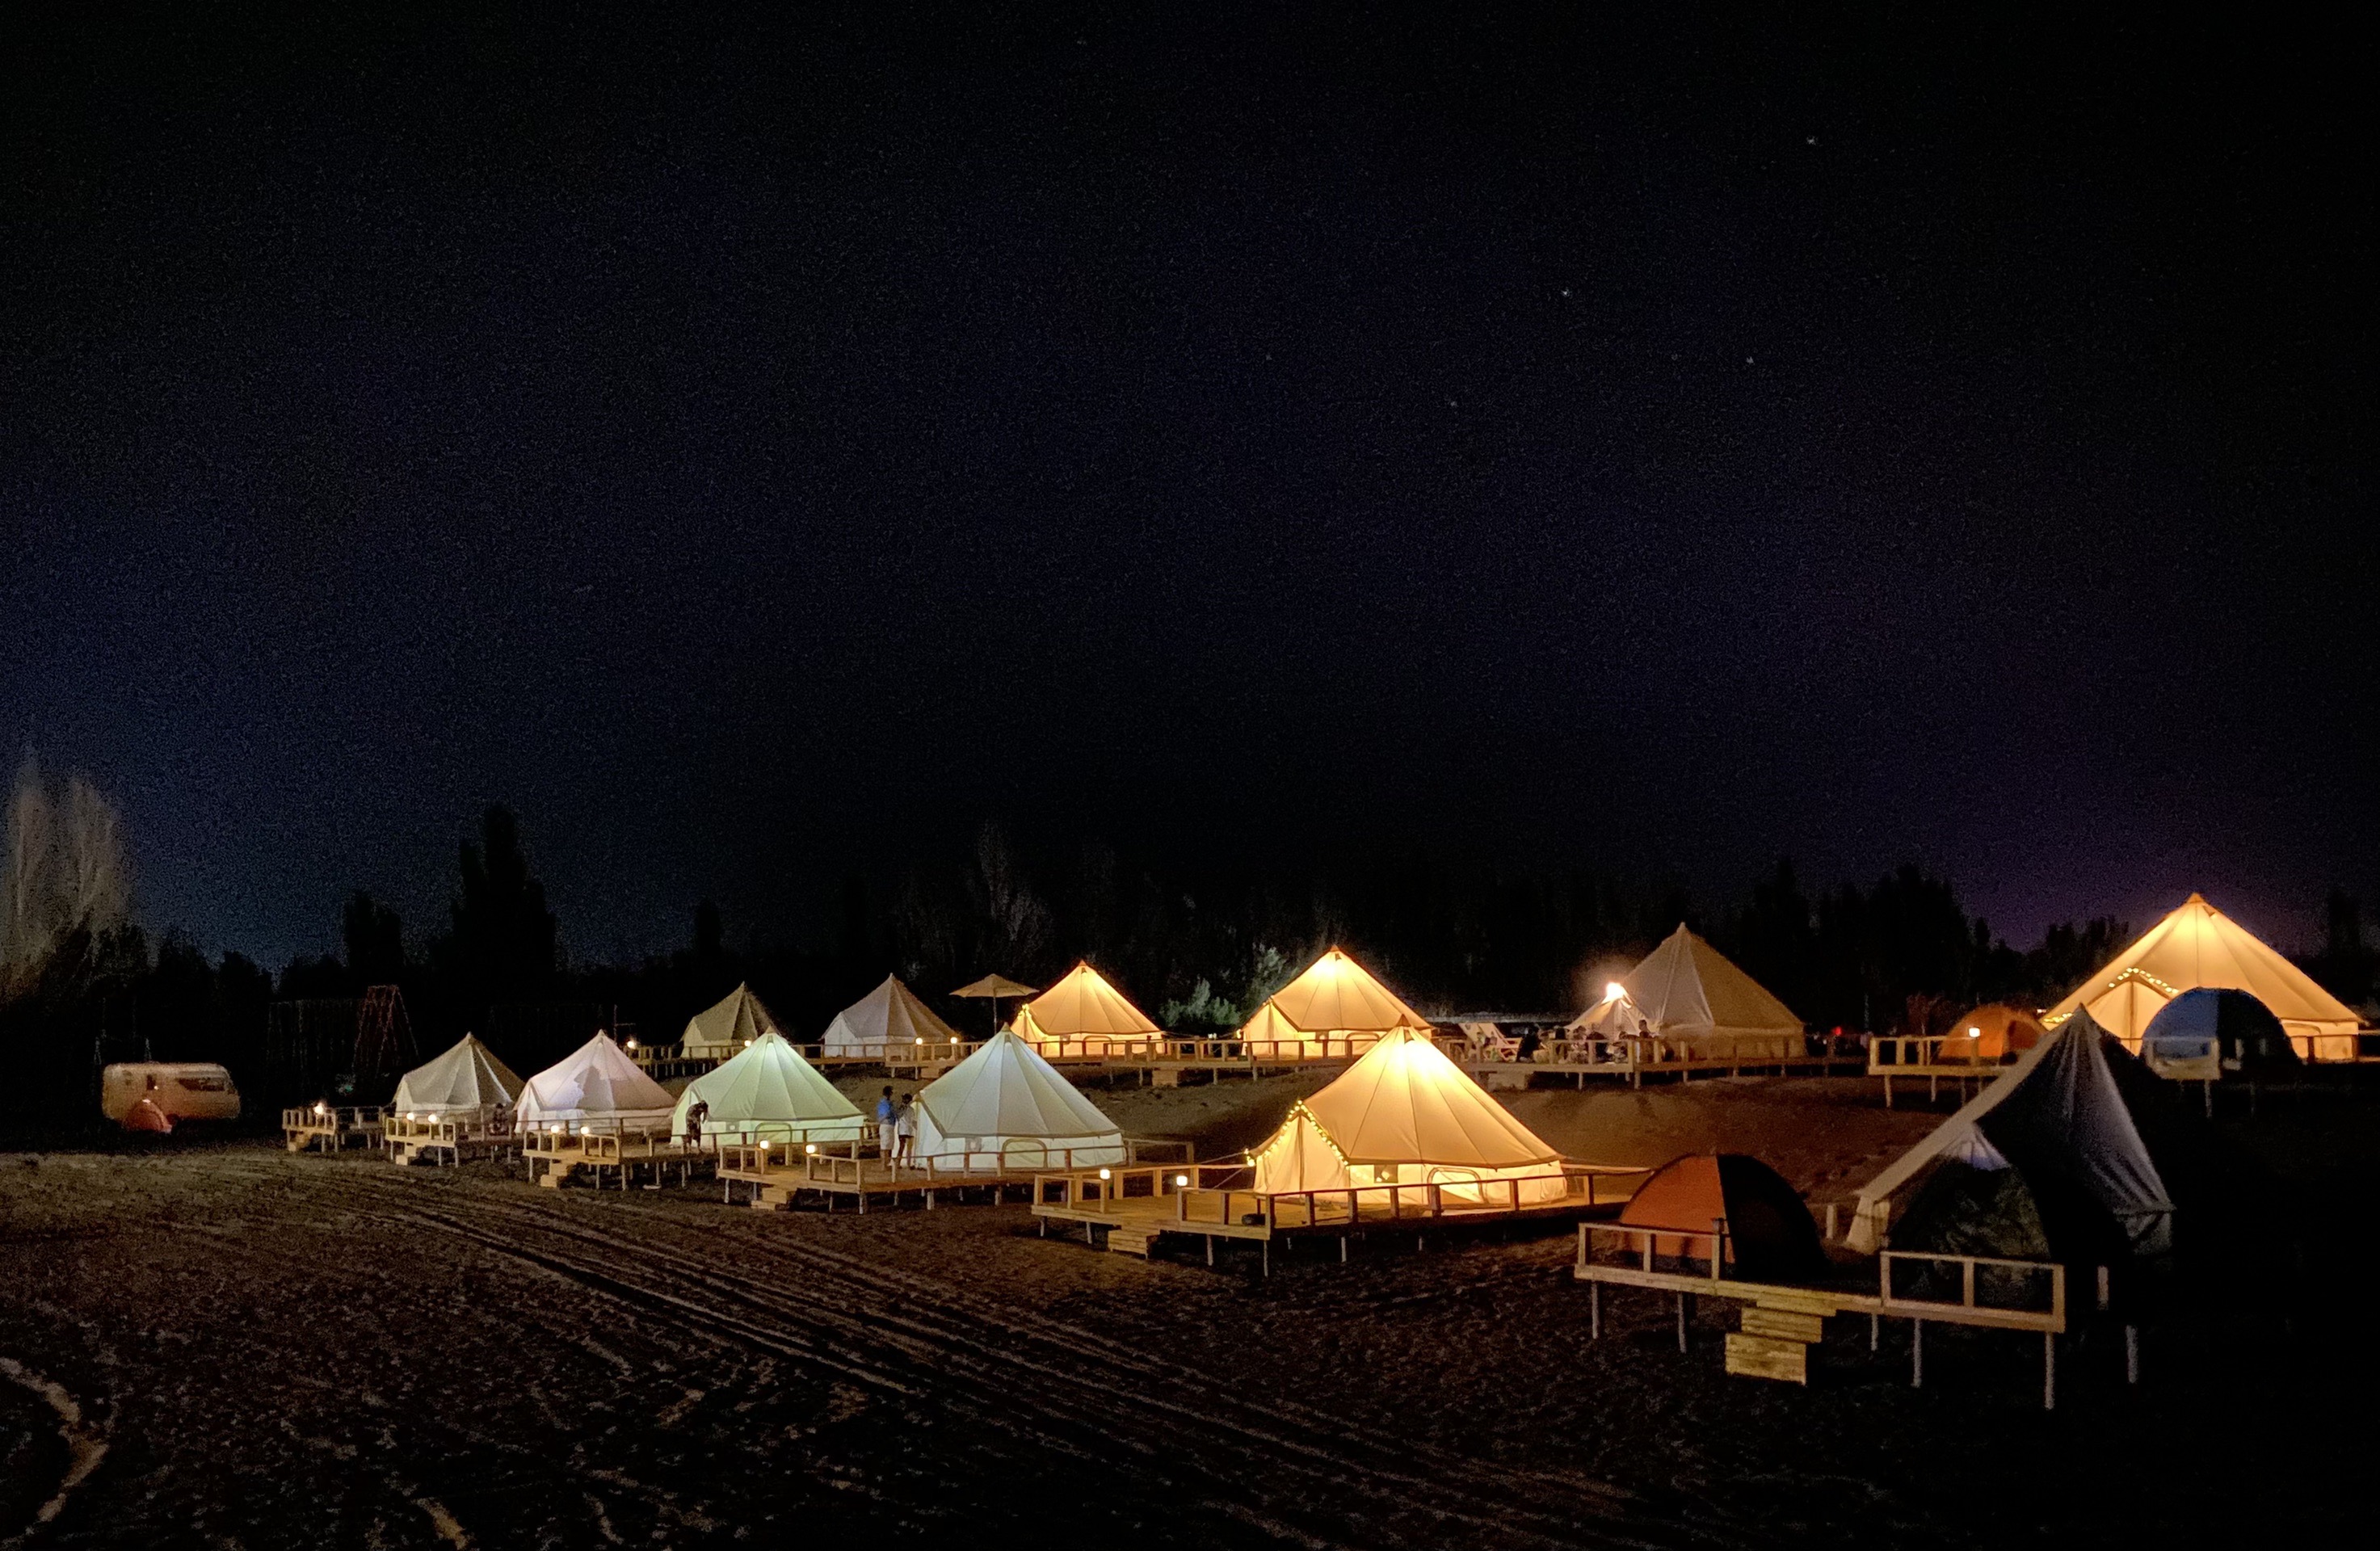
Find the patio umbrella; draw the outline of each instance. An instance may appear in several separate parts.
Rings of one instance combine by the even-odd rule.
[[[1038,993],[1038,988],[1019,983],[993,973],[950,993],[958,998],[987,999],[991,1000],[992,1030],[998,1032],[998,1000],[1004,997],[1030,996]]]

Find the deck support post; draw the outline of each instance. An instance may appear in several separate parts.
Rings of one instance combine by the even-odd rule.
[[[2054,1410],[2056,1373],[2055,1361],[2055,1332],[2044,1330],[2044,1387],[2043,1402],[2045,1411]]]
[[[2126,1380],[2129,1385],[2137,1385],[2139,1381],[2138,1329],[2136,1326],[2128,1323],[2125,1327]]]
[[[1600,1332],[1599,1302],[1600,1281],[1589,1281],[1590,1303],[1590,1341],[1598,1340]]]
[[[1269,1278],[1269,1239],[1260,1240],[1260,1274]]]
[[[1682,1354],[1688,1350],[1686,1295],[1682,1291],[1676,1295],[1676,1318],[1678,1349]]]
[[[1349,1258],[1349,1236],[1342,1234],[1341,1238],[1341,1258],[1342,1265],[1347,1263]]]
[[[1923,1375],[1923,1320],[1912,1319],[1912,1388],[1922,1387]]]
[[[1206,1264],[1211,1268],[1215,1262],[1215,1241],[1213,1235],[1202,1235],[1205,1244]]]

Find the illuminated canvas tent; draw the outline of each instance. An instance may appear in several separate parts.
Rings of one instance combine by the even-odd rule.
[[[690,1019],[683,1035],[683,1054],[688,1058],[725,1060],[764,1033],[783,1032],[776,1021],[746,984],[740,984],[726,998]]]
[[[1262,1004],[1237,1036],[1249,1042],[1270,1042],[1274,1051],[1290,1055],[1296,1045],[1314,1054],[1344,1054],[1393,1030],[1404,1029],[1427,1034],[1432,1025],[1341,950],[1334,946],[1301,975]]]
[[[1826,1269],[1826,1256],[1815,1224],[1798,1192],[1770,1167],[1750,1156],[1703,1154],[1677,1157],[1647,1178],[1627,1203],[1619,1219],[1621,1225],[1709,1233],[1717,1220],[1726,1224],[1726,1259],[1751,1279],[1792,1279],[1818,1275]],[[1654,1254],[1708,1256],[1710,1240],[1654,1234]]]
[[[2152,1017],[2177,994],[2203,987],[2244,991],[2259,1000],[2280,1022],[2300,1056],[2314,1060],[2353,1060],[2359,1017],[2276,951],[2194,893],[2046,1013],[2043,1023],[2052,1028],[2081,1008],[2134,1052]]]
[[[1016,1035],[1048,1055],[1096,1054],[1108,1048],[1140,1048],[1162,1036],[1160,1028],[1084,961],[1051,988],[1020,1008],[1012,1026]]]
[[[862,1135],[862,1114],[780,1034],[765,1033],[722,1065],[691,1082],[680,1096],[670,1118],[673,1135],[687,1134],[689,1111],[698,1101],[709,1107],[703,1121],[703,1136],[723,1140],[802,1143],[856,1141]]]
[[[959,1064],[918,1093],[915,1156],[920,1162],[934,1158],[941,1168],[980,1170],[1090,1167],[1127,1162],[1127,1151],[1119,1128],[1023,1039],[1002,1030]]]
[[[889,975],[881,985],[839,1013],[825,1031],[821,1043],[825,1055],[881,1057],[889,1047],[919,1044],[958,1044],[963,1039],[896,976]]]
[[[1622,981],[1607,982],[1604,996],[1567,1024],[1567,1032],[1573,1036],[1610,1038],[1635,1035],[1639,1029],[1651,1024],[1650,1015],[1637,1006]]]
[[[1257,1192],[1275,1193],[1390,1185],[1441,1186],[1441,1199],[1464,1204],[1505,1205],[1512,1197],[1493,1181],[1519,1180],[1520,1205],[1561,1199],[1567,1192],[1560,1154],[1500,1105],[1442,1053],[1424,1031],[1390,1029],[1334,1082],[1295,1105],[1278,1133],[1249,1155]]]
[[[1990,1003],[1974,1008],[1952,1022],[1937,1049],[1937,1060],[1955,1062],[1996,1063],[2030,1048],[2046,1036],[2045,1028],[2033,1014],[2003,1003]]]
[[[614,1041],[601,1033],[552,1066],[527,1080],[516,1109],[516,1120],[524,1126],[605,1131],[659,1130],[667,1125],[676,1100],[629,1059]]]
[[[2158,1254],[2171,1248],[2171,1200],[2117,1086],[2100,1028],[2088,1013],[2076,1013],[1860,1192],[1848,1240],[1853,1250],[1870,1254],[1888,1238],[1897,1246],[2025,1257],[2048,1253],[2074,1264],[2106,1264],[2120,1254]]]
[[[1683,924],[1618,983],[1626,998],[1644,1016],[1652,1033],[1676,1044],[1683,1058],[1771,1060],[1803,1055],[1803,1024],[1787,1006]]]
[[[435,1120],[488,1119],[498,1109],[513,1107],[522,1092],[522,1081],[473,1036],[467,1035],[461,1041],[430,1061],[403,1074],[389,1108],[396,1112]]]

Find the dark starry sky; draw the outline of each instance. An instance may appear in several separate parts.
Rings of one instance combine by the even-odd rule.
[[[1163,861],[1305,861],[1384,848],[1674,873],[1721,900],[1783,853],[1822,880],[1922,860],[2015,939],[2070,914],[2150,915],[2196,887],[2286,942],[2308,941],[2325,888],[2380,886],[2374,705],[2370,46],[2298,21],[1944,22],[1882,8],[1807,31],[1648,7],[1492,7],[1483,18],[1184,6],[593,18],[249,14],[26,24],[0,57],[1,735],[94,777],[128,811],[146,919],[272,959],[329,944],[342,891],[368,884],[431,926],[475,808],[512,803],[580,954],[665,946],[706,893],[744,930],[803,931],[836,877],[953,848],[986,816],[1051,843],[1088,834]]]

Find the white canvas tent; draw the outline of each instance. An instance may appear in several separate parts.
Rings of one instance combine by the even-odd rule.
[[[1622,982],[1608,982],[1604,997],[1582,1012],[1567,1025],[1566,1032],[1574,1037],[1615,1038],[1637,1034],[1641,1027],[1650,1027],[1651,1016],[1637,1006]]]
[[[682,1051],[686,1058],[725,1060],[766,1033],[783,1031],[747,984],[740,984],[723,999],[689,1020],[683,1036]]]
[[[838,1014],[826,1030],[821,1043],[825,1055],[880,1059],[890,1048],[925,1044],[958,1044],[963,1038],[894,975],[889,975],[879,987]]]
[[[425,1064],[407,1072],[400,1080],[389,1109],[396,1112],[427,1120],[485,1120],[515,1104],[522,1092],[522,1081],[473,1036],[467,1035],[461,1041]]]
[[[1625,998],[1656,1035],[1671,1043],[1678,1058],[1776,1060],[1804,1054],[1803,1024],[1788,1007],[1683,924],[1619,982]]]
[[[1342,951],[1333,946],[1301,975],[1260,1005],[1238,1035],[1242,1040],[1269,1046],[1269,1053],[1350,1054],[1391,1030],[1403,1029],[1427,1034],[1432,1025]]]
[[[668,1124],[675,1101],[670,1094],[632,1061],[613,1040],[600,1033],[563,1060],[527,1080],[515,1112],[519,1124],[548,1129],[561,1127],[572,1132],[660,1130]]]
[[[1914,1198],[1932,1169],[1953,1159],[1985,1172],[2014,1167],[2036,1194],[2046,1197],[2045,1218],[2054,1218],[2058,1197],[2095,1204],[2116,1225],[2137,1254],[2155,1254],[2169,1250],[2172,1203],[2117,1086],[2101,1043],[2105,1034],[2087,1013],[2078,1013],[2025,1053],[1996,1081],[1865,1186],[1859,1194],[1848,1242],[1860,1253],[1872,1253],[1887,1241],[1895,1211]]]
[[[1143,1048],[1161,1037],[1162,1031],[1087,962],[1081,962],[1054,986],[1020,1008],[1012,1025],[1014,1032],[1047,1056],[1096,1055],[1113,1048]]]
[[[1466,1204],[1504,1205],[1512,1192],[1488,1181],[1515,1180],[1521,1206],[1561,1198],[1566,1192],[1559,1153],[1525,1127],[1450,1060],[1425,1033],[1401,1029],[1388,1032],[1332,1084],[1294,1106],[1281,1130],[1248,1156],[1256,1173],[1255,1190],[1267,1193],[1337,1190],[1380,1185],[1438,1186],[1442,1199]]]
[[[2081,1009],[2136,1053],[2144,1029],[2167,1002],[2184,991],[2203,988],[2240,990],[2252,996],[2278,1019],[2300,1057],[2312,1060],[2352,1060],[2357,1052],[2358,1015],[2273,949],[2195,893],[2043,1015],[2045,1024],[2052,1028]]]
[[[855,1141],[862,1136],[862,1114],[780,1034],[766,1033],[719,1067],[687,1084],[671,1115],[671,1133],[683,1139],[688,1133],[690,1110],[698,1102],[708,1106],[702,1134],[706,1140],[802,1144]]]
[[[1119,1128],[1023,1039],[1002,1030],[965,1060],[918,1093],[915,1158],[940,1169],[982,1171],[1094,1167],[1127,1162],[1127,1151]]]

